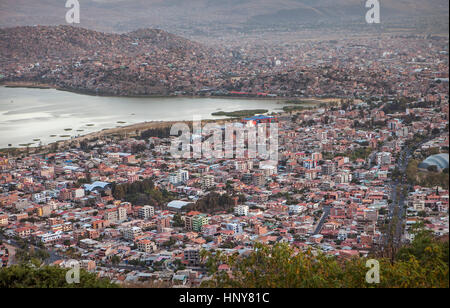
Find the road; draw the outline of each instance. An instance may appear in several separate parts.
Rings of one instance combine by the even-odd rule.
[[[433,135],[414,145],[405,147],[400,153],[397,163],[397,168],[402,176],[400,180],[396,179],[392,179],[390,184],[391,198],[392,202],[389,207],[388,217],[391,222],[388,226],[386,234],[384,234],[384,242],[385,246],[391,241],[397,248],[401,243],[403,232],[403,227],[406,215],[405,200],[412,185],[408,185],[406,177],[406,170],[412,156],[413,148],[417,148],[437,137],[439,135]],[[389,236],[392,232],[394,226],[393,239]],[[396,222],[395,226],[391,225]],[[396,220],[393,220],[395,216]]]
[[[4,245],[8,250],[9,257],[8,260],[8,264],[6,265],[10,266],[16,264],[15,261],[15,256],[16,250],[17,248],[15,246],[11,245],[4,241]]]
[[[328,217],[329,216],[331,207],[327,206],[323,207],[323,213],[321,218],[313,234],[314,235],[316,235],[320,233],[322,229],[323,225]]]

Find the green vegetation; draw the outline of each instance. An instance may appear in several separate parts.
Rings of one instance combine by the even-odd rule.
[[[80,283],[68,284],[66,281],[66,274],[69,269],[66,269],[54,266],[38,266],[34,264],[23,264],[19,265],[14,265],[10,267],[0,269],[0,288],[115,288],[119,286],[106,279],[99,279],[94,273],[90,273],[82,269],[80,271]]]
[[[112,187],[112,192],[115,199],[126,201],[136,205],[146,205],[161,206],[173,200],[174,196],[169,192],[165,190],[160,190],[154,187],[153,181],[148,179],[131,183],[121,184],[117,185],[114,183]]]
[[[262,109],[256,109],[254,110],[242,110],[230,112],[221,111],[212,113],[213,116],[219,116],[238,117],[248,117],[253,116],[259,114],[264,114],[268,112],[268,110]]]
[[[286,200],[286,204],[289,205],[294,205],[298,204],[298,200],[297,200],[293,197],[292,193],[288,192],[283,192],[285,193],[280,192],[279,193],[271,195],[270,198],[271,200],[275,200],[280,199]]]
[[[22,264],[23,264],[38,260],[40,262],[41,262],[49,258],[49,254],[46,250],[40,249],[32,249],[34,250],[26,249],[18,249],[16,252],[15,257],[16,261]]]
[[[169,126],[165,127],[148,129],[140,133],[139,139],[142,140],[146,140],[152,137],[163,138],[168,138],[170,137],[170,133],[171,127]]]
[[[220,195],[214,192],[211,193],[202,198],[198,200],[195,204],[189,205],[186,208],[187,212],[192,210],[197,211],[204,213],[214,213],[222,211],[231,212],[234,206],[234,200],[227,194]]]
[[[117,255],[115,255],[111,257],[111,262],[113,265],[117,265],[120,264],[121,260],[121,258]]]
[[[323,153],[323,159],[326,160],[330,160],[335,158],[336,157],[349,157],[350,161],[354,161],[358,159],[362,159],[367,160],[370,154],[372,153],[373,149],[370,147],[360,147],[350,151],[349,151],[345,153],[331,153],[327,152]]]
[[[313,107],[307,106],[284,106],[283,109],[284,112],[292,112],[308,110],[312,108]]]
[[[284,101],[285,104],[308,104],[308,102],[307,101],[292,99]]]
[[[18,149],[14,147],[9,147],[11,148],[2,148],[0,149],[0,153],[5,154],[9,154],[14,156],[18,156],[17,155],[19,151]]]
[[[350,152],[343,156],[347,156],[351,159],[350,160],[354,161],[357,159],[362,159],[367,160],[372,151],[372,148],[368,147],[360,147],[362,148],[358,148]]]
[[[403,97],[398,100],[394,100],[394,101],[390,103],[386,103],[384,107],[383,106],[383,111],[387,114],[392,114],[397,112],[401,113],[405,112],[408,107],[412,107],[409,105],[412,101],[413,100],[405,97]]]
[[[178,213],[176,213],[173,218],[173,227],[184,227],[185,225],[183,220],[182,219],[181,215]]]
[[[449,288],[448,251],[448,242],[441,242],[433,238],[428,234],[423,233],[419,235],[411,245],[402,249],[392,263],[387,259],[378,259],[380,266],[380,284],[368,284],[365,279],[368,269],[366,265],[367,258],[357,258],[346,260],[320,254],[316,257],[310,252],[299,252],[285,244],[277,244],[273,246],[258,244],[253,252],[247,257],[239,257],[238,254],[227,256],[218,251],[214,255],[210,252],[202,251],[202,255],[210,272],[213,276],[213,279],[204,283],[202,287],[263,288],[401,288],[421,288],[438,287]],[[217,267],[221,264],[228,264],[232,270],[233,275],[229,275],[225,272],[219,272]]]
[[[403,261],[408,261],[412,256],[425,266],[429,263],[437,262],[438,269],[439,268],[447,266],[447,276],[448,274],[449,250],[449,244],[448,240],[443,241],[433,238],[430,231],[422,231],[423,223],[418,223],[412,227],[412,231],[415,235],[414,241],[411,245],[405,246],[400,249],[397,254],[397,259]]]
[[[176,239],[174,237],[170,237],[170,239],[169,240],[164,242],[163,244],[162,242],[162,246],[168,249],[175,245],[176,243]]]

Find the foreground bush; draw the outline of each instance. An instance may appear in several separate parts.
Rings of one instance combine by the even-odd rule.
[[[380,284],[366,284],[366,274],[368,270],[365,258],[356,258],[349,260],[345,260],[323,255],[315,256],[308,252],[304,253],[298,251],[286,244],[279,244],[272,246],[258,245],[254,251],[247,257],[240,257],[236,255],[226,256],[218,252],[216,254],[204,253],[210,271],[214,278],[204,283],[205,287],[261,288],[364,288],[369,287],[392,288],[430,288],[434,287],[449,288],[448,246],[448,242],[440,242],[432,239],[427,235],[419,235],[412,245],[401,250],[398,257],[393,263],[386,259],[378,259],[380,266]],[[231,272],[218,271],[219,264],[226,264],[230,266]]]
[[[81,269],[80,273],[80,284],[68,284],[66,281],[66,272],[69,270],[54,266],[45,266],[39,267],[29,264],[23,264],[21,265],[16,265],[6,268],[0,269],[0,288],[108,288],[117,287],[117,285],[112,283],[106,279],[100,279],[94,274]]]

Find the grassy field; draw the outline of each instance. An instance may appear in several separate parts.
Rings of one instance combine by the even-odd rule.
[[[248,117],[253,116],[259,114],[264,114],[268,112],[268,110],[262,109],[256,109],[254,110],[242,110],[230,112],[221,111],[212,113],[213,116],[219,116],[238,117]]]

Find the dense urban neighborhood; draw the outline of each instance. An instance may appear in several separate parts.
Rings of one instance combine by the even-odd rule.
[[[329,0],[165,1],[82,1],[81,10],[78,1],[14,1],[4,0],[0,14],[0,288],[120,287],[125,288],[382,288],[449,287],[449,66],[448,1],[388,0],[380,1]]]
[[[120,285],[149,284],[155,286],[200,286],[212,278],[206,260],[207,253],[245,256],[251,254],[256,245],[287,243],[296,250],[323,254],[345,260],[380,253],[386,258],[401,245],[412,241],[418,228],[429,230],[438,238],[448,238],[449,181],[448,82],[437,77],[448,77],[448,62],[428,59],[429,43],[424,44],[423,52],[414,51],[416,61],[409,70],[397,71],[399,82],[393,83],[393,95],[376,95],[377,83],[392,77],[393,71],[385,69],[381,61],[370,65],[385,72],[376,81],[368,76],[366,81],[373,83],[373,92],[366,83],[347,80],[354,93],[364,90],[368,98],[336,100],[311,107],[298,102],[298,107],[273,115],[227,120],[242,125],[246,123],[276,122],[278,127],[278,164],[267,164],[263,158],[197,158],[175,159],[169,149],[175,137],[170,135],[170,126],[80,138],[36,148],[6,150],[0,157],[0,256],[4,267],[26,260],[40,260],[46,264],[69,268],[72,260],[77,260],[83,269]],[[224,262],[215,270],[232,275],[232,268]],[[383,55],[390,68],[396,67],[395,60],[387,60],[400,50]],[[320,86],[321,80],[316,79],[317,86],[307,89],[328,91]],[[367,48],[354,46],[355,56]],[[338,66],[332,55],[329,61]]]
[[[352,99],[388,96],[405,97],[433,102],[440,101],[448,88],[448,37],[427,35],[395,34],[380,34],[359,38],[320,40],[296,40],[294,35],[283,44],[267,44],[262,40],[253,39],[247,42],[237,42],[210,46],[193,42],[160,30],[139,30],[125,34],[109,34],[68,26],[37,26],[0,29],[0,82],[9,85],[31,85],[55,87],[61,89],[93,94],[126,96],[159,95],[182,96],[285,97],[291,98],[306,97],[327,97]]]

